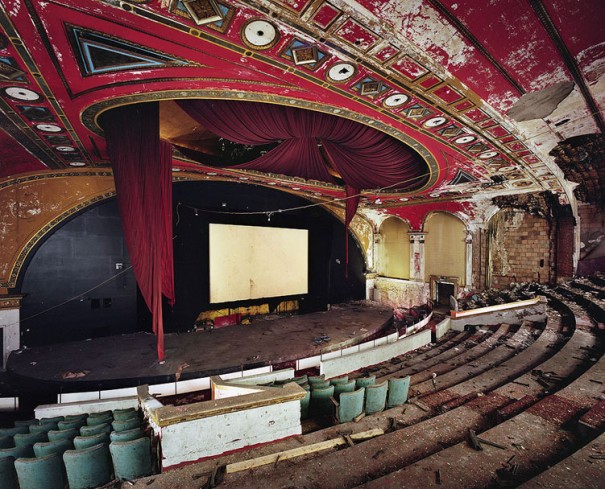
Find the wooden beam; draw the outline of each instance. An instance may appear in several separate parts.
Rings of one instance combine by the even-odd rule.
[[[230,464],[226,466],[226,473],[231,473],[250,469],[262,466],[297,457],[312,453],[329,449],[339,446],[347,445],[347,441],[342,437],[332,439],[268,455]],[[384,434],[383,429],[372,429],[370,430],[350,435],[351,440],[358,441],[372,438]]]

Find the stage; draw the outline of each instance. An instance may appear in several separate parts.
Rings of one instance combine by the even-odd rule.
[[[10,374],[23,389],[33,389],[44,386],[44,390],[55,390],[59,392],[72,392],[100,389],[112,389],[185,380],[271,365],[288,365],[299,359],[355,345],[385,332],[392,323],[392,308],[378,304],[363,301],[349,304],[333,305],[330,311],[313,313],[305,315],[275,316],[254,321],[250,324],[230,326],[214,330],[165,335],[165,362],[161,364],[157,362],[156,335],[141,333],[107,337],[19,350],[10,355],[7,368]]]

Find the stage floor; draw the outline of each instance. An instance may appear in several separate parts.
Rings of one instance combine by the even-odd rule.
[[[162,365],[157,362],[156,335],[141,333],[108,337],[21,350],[10,355],[7,368],[24,386],[38,383],[53,384],[65,392],[100,388],[105,389],[124,387],[147,383],[151,384],[175,381],[177,375],[183,380],[292,361],[360,343],[389,326],[392,315],[392,308],[372,303],[359,302],[351,304],[334,305],[330,311],[284,317],[267,318],[255,321],[248,325],[229,326],[209,331],[165,335],[165,361]],[[324,336],[330,337],[328,341],[315,344],[315,339]]]

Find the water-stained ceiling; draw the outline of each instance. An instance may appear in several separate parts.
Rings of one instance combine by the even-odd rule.
[[[0,40],[0,177],[16,176],[27,172],[106,168],[110,165],[98,116],[114,106],[160,100],[162,108],[162,136],[216,154],[216,137],[179,114],[171,99],[215,98],[280,104],[333,114],[373,126],[411,146],[427,163],[427,184],[409,192],[365,191],[360,206],[394,212],[414,204],[433,204],[438,207],[466,206],[496,195],[550,191],[566,204],[572,196],[573,186],[564,177],[579,179],[589,173],[562,171],[556,161],[569,138],[604,133],[605,80],[605,3],[597,0],[500,0],[492,3],[467,0],[130,0],[0,0],[0,19],[3,33]],[[175,179],[193,175],[276,186],[318,200],[342,195],[342,189],[334,185],[271,174],[206,166],[175,152]],[[602,154],[593,146],[603,138],[589,138],[592,154]]]

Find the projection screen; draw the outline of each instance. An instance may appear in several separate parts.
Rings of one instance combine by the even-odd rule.
[[[308,230],[298,229],[218,224],[209,224],[210,303],[217,303],[292,295],[308,293]]]

